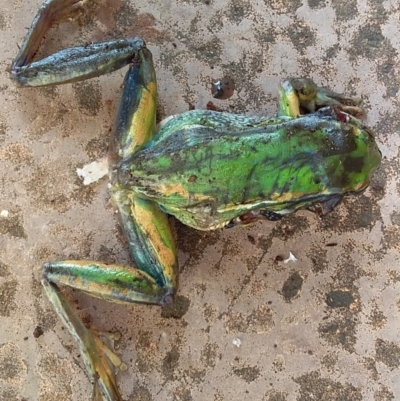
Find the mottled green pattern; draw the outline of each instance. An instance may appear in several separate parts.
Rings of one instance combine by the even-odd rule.
[[[131,164],[132,177],[130,184],[135,192],[155,200],[163,206],[164,210],[194,227],[205,229],[203,225],[216,226],[248,210],[265,208],[272,211],[285,213],[325,200],[333,195],[344,195],[364,189],[369,183],[369,177],[379,164],[381,156],[373,137],[355,118],[349,116],[349,123],[338,121],[334,115],[326,115],[326,110],[294,119],[286,117],[272,119],[247,117],[206,111],[189,112],[168,123],[161,132],[160,137],[146,149],[137,154]],[[164,189],[178,187],[179,191]]]

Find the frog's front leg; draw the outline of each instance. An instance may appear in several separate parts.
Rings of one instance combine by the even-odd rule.
[[[132,61],[138,50],[144,47],[144,41],[140,38],[121,39],[96,43],[65,49],[34,62],[35,56],[42,42],[45,35],[51,27],[62,22],[79,19],[88,0],[46,0],[39,9],[26,35],[18,53],[11,66],[11,78],[20,86],[39,86],[54,85],[80,81],[108,73],[123,67]]]
[[[283,116],[297,117],[302,114],[312,113],[325,106],[331,106],[354,116],[360,116],[364,111],[359,107],[361,102],[359,98],[352,97],[332,91],[323,87],[318,87],[310,78],[292,78],[282,82],[279,92],[278,103],[278,115]]]

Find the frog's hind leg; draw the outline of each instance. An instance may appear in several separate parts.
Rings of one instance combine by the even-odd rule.
[[[111,136],[109,152],[110,178],[112,183],[117,181],[123,185],[123,180],[121,175],[125,170],[123,166],[129,167],[129,160],[152,139],[155,131],[157,95],[157,88],[156,77],[151,52],[145,47],[138,51],[137,56],[131,64],[125,77],[114,126]],[[116,174],[117,170],[120,174],[119,178]]]
[[[334,92],[324,87],[318,87],[310,78],[292,78],[282,82],[279,92],[279,107],[278,114],[281,116],[297,117],[302,114],[312,113],[325,106],[331,106],[354,116],[359,116],[364,112],[360,107],[361,99]]]
[[[75,340],[85,361],[85,366],[94,386],[94,400],[120,401],[114,373],[115,368],[120,366],[120,361],[92,330],[87,329],[60,292],[57,285],[65,285],[80,290],[98,298],[121,303],[145,303],[163,306],[171,304],[177,285],[178,266],[174,240],[167,217],[154,201],[137,197],[129,185],[125,185],[126,175],[130,175],[129,170],[122,169],[135,154],[153,138],[156,104],[156,80],[150,52],[145,48],[141,48],[130,66],[126,76],[110,147],[110,174],[112,185],[112,197],[119,214],[122,226],[128,242],[130,251],[136,263],[136,267],[113,265],[89,261],[63,261],[44,264],[43,270],[43,285],[47,295],[57,313]]]
[[[11,66],[11,78],[20,86],[39,86],[54,85],[80,81],[105,74],[120,68],[130,63],[140,49],[145,46],[144,41],[140,38],[122,39],[96,43],[65,49],[36,61],[34,59],[46,33],[54,26],[60,23],[80,19],[85,9],[85,5],[89,0],[46,0],[41,6],[28,31],[18,53]]]
[[[121,216],[122,225],[129,243],[129,247],[138,267],[111,265],[93,261],[61,261],[44,264],[42,283],[46,294],[58,315],[74,339],[82,355],[88,375],[94,385],[94,401],[121,401],[115,378],[116,371],[124,366],[120,360],[93,331],[86,328],[71,306],[59,290],[58,285],[65,285],[82,291],[92,296],[117,303],[145,303],[163,306],[171,304],[177,285],[178,265],[173,237],[171,233],[167,217],[154,202],[138,199],[131,199],[128,193],[121,191],[113,194]]]
[[[117,303],[144,303],[164,306],[172,303],[177,284],[178,266],[174,242],[167,217],[154,202],[145,200],[132,198],[129,193],[120,190],[113,194],[121,217],[122,225],[129,243],[129,247],[138,267],[113,265],[92,261],[81,261],[71,260],[48,263],[44,264],[42,283],[46,294],[58,315],[74,339],[82,355],[88,375],[94,385],[94,401],[121,401],[115,378],[115,371],[122,368],[123,364],[120,360],[93,331],[86,328],[71,306],[59,290],[58,285],[63,285],[78,289],[92,296]]]
[[[115,375],[118,369],[125,370],[126,366],[113,351],[104,344],[99,337],[90,330],[85,327],[81,320],[56,285],[47,280],[43,280],[42,284],[48,299],[50,300],[57,314],[72,336],[77,344],[90,380],[93,384],[93,401],[122,401],[115,378]]]

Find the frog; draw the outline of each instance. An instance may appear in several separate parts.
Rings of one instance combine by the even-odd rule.
[[[38,60],[36,55],[47,32],[55,25],[80,19],[91,0],[46,0],[40,7],[11,66],[11,78],[20,87],[37,87],[77,82],[105,74],[126,66],[128,70],[125,77],[109,146],[109,173],[111,196],[136,267],[88,260],[64,260],[45,263],[41,270],[41,282],[45,293],[54,310],[73,338],[80,352],[88,376],[93,386],[93,399],[97,401],[121,401],[122,397],[117,384],[116,374],[126,366],[103,336],[85,326],[59,287],[66,286],[107,301],[125,304],[140,303],[165,307],[172,304],[177,291],[179,270],[174,233],[170,226],[170,215],[193,229],[206,231],[247,225],[259,220],[275,221],[302,209],[308,209],[321,218],[335,209],[344,197],[360,194],[369,186],[372,175],[381,163],[381,154],[371,130],[362,123],[360,116],[363,112],[360,99],[317,86],[310,78],[291,78],[283,81],[278,92],[278,113],[275,117],[252,116],[207,110],[190,110],[172,117],[156,128],[157,93],[156,75],[151,52],[141,37],[117,39],[64,49]]]

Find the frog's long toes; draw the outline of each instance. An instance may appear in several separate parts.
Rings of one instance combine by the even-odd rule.
[[[355,117],[360,117],[364,115],[365,114],[363,109],[361,107],[355,106],[351,106],[343,105],[339,108],[343,111]]]

